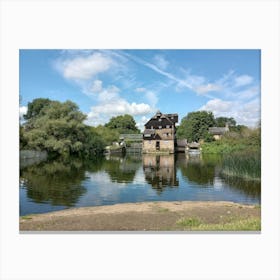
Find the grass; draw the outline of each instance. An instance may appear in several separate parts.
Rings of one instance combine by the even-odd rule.
[[[175,223],[180,226],[185,230],[200,231],[260,231],[261,229],[261,219],[259,218],[233,219],[232,221],[217,224],[205,223],[200,220],[196,218],[181,218]]]
[[[240,143],[229,143],[221,141],[213,141],[215,142],[208,143],[204,143],[202,146],[202,153],[207,154],[229,154],[238,151],[246,150],[247,147],[248,146]]]
[[[167,208],[161,207],[157,209],[159,211],[157,212],[164,213],[169,211],[169,209]]]
[[[201,221],[197,218],[193,217],[195,218],[180,218],[176,223],[177,225],[185,227],[191,227],[191,228],[200,226],[201,225]]]
[[[235,153],[224,157],[222,165],[222,175],[226,176],[237,177],[242,178],[246,180],[260,180],[261,178],[261,157],[260,152],[238,152],[240,153]]]
[[[24,220],[28,220],[32,219],[32,216],[27,215],[25,216],[21,216],[20,218]]]

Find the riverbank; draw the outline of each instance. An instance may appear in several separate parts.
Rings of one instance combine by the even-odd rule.
[[[260,221],[261,213],[261,208],[257,205],[247,205],[223,201],[211,202],[172,201],[174,202],[154,202],[128,203],[105,206],[75,208],[42,214],[24,216],[20,217],[20,231],[24,232],[33,231],[249,231],[261,231],[261,225]]]

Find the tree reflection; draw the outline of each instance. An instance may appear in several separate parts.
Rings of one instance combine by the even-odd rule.
[[[129,183],[133,182],[136,172],[139,168],[141,164],[139,160],[139,158],[135,158],[131,156],[124,156],[126,157],[118,156],[111,156],[105,160],[103,164],[103,168],[109,175],[112,182],[123,183]]]
[[[152,188],[156,190],[158,194],[162,193],[165,188],[170,187],[175,187],[179,186],[179,182],[176,176],[175,162],[174,155],[161,155],[143,154],[143,168],[145,176],[145,180],[152,186]]]
[[[259,199],[258,200],[260,204],[261,201],[261,182],[256,180],[257,181],[251,180],[244,180],[240,178],[234,177],[228,177],[223,176],[223,180],[224,180],[226,184],[228,184],[230,188],[237,190],[242,193],[251,198]]]
[[[20,171],[20,176],[24,186],[27,190],[27,196],[35,202],[40,203],[48,202],[54,205],[73,206],[78,200],[80,196],[84,194],[86,190],[81,183],[85,178],[85,172],[82,161],[76,159],[72,159],[67,162],[60,160],[42,163],[38,165],[30,166]]]
[[[200,185],[205,186],[213,185],[215,174],[217,171],[215,167],[217,166],[216,163],[212,160],[204,159],[199,155],[195,155],[197,156],[190,156],[183,161],[184,160],[182,160],[178,162],[183,176],[188,180],[196,183]]]

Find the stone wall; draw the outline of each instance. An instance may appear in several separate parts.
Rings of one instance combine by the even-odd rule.
[[[174,153],[174,141],[172,140],[160,140],[160,151],[166,152],[165,151],[170,153]]]
[[[156,140],[145,140],[143,141],[143,145],[142,152],[144,153],[155,152],[156,150]]]
[[[173,128],[165,128],[163,129],[156,129],[155,132],[157,134],[162,138],[160,139],[169,140],[173,140],[174,138],[174,132]]]
[[[150,153],[159,152],[174,153],[174,140],[144,140],[143,143],[143,150],[142,148],[143,153]],[[160,141],[160,148],[158,151],[156,148],[156,142]]]

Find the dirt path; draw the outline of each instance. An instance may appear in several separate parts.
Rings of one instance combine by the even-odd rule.
[[[200,224],[214,225],[249,219],[260,219],[261,210],[260,207],[252,205],[245,205],[228,202],[176,202],[156,202],[130,203],[107,206],[76,208],[49,213],[26,216],[20,218],[20,231],[174,231],[191,230],[193,226]]]

